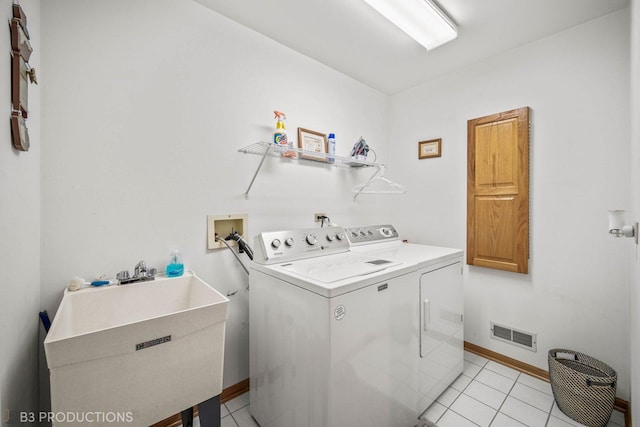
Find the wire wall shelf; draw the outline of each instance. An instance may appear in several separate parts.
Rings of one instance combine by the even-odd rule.
[[[376,168],[375,172],[367,182],[357,186],[353,189],[355,201],[359,194],[404,194],[406,191],[406,187],[395,183],[383,177],[384,173],[385,165],[380,163],[355,160],[351,157],[345,157],[304,150],[299,148],[287,146],[278,146],[272,143],[260,141],[242,148],[237,151],[246,154],[258,155],[262,157],[259,163],[244,195],[247,200],[249,193],[259,173],[264,162],[267,157],[276,157],[284,159],[288,158],[293,161],[310,162],[320,162],[332,167],[363,168]],[[374,182],[381,182],[388,185],[388,189],[374,190],[369,188]]]

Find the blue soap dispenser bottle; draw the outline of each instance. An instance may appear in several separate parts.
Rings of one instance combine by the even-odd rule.
[[[166,275],[169,277],[176,277],[181,276],[184,272],[184,266],[181,254],[178,250],[174,250],[171,254],[169,261],[166,267]]]

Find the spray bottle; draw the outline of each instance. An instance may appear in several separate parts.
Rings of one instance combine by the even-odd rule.
[[[274,111],[274,118],[277,119],[276,129],[273,135],[273,140],[274,144],[279,145],[287,145],[287,136],[285,127],[283,119],[286,119],[286,115],[279,111]]]
[[[286,119],[286,115],[282,112],[274,110],[274,116],[277,120],[276,129],[273,135],[273,143],[276,144],[284,157],[295,157],[296,153],[292,150],[288,150],[291,146],[288,140],[285,126],[283,121]]]

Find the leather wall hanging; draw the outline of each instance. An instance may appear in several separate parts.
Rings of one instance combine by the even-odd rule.
[[[9,22],[11,34],[11,93],[12,111],[10,120],[13,146],[20,151],[27,151],[30,145],[28,131],[26,124],[26,120],[28,117],[28,89],[29,83],[33,83],[37,84],[35,69],[29,66],[28,62],[33,51],[30,42],[30,38],[27,26],[27,19],[21,6],[15,2],[12,6],[13,10],[13,17]]]

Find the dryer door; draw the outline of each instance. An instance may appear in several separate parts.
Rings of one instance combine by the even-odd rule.
[[[432,270],[421,275],[420,286],[420,391],[423,398],[421,402],[422,408],[426,409],[455,379],[462,372],[464,355],[463,351],[463,308],[464,304],[462,280],[462,261],[437,266]]]

